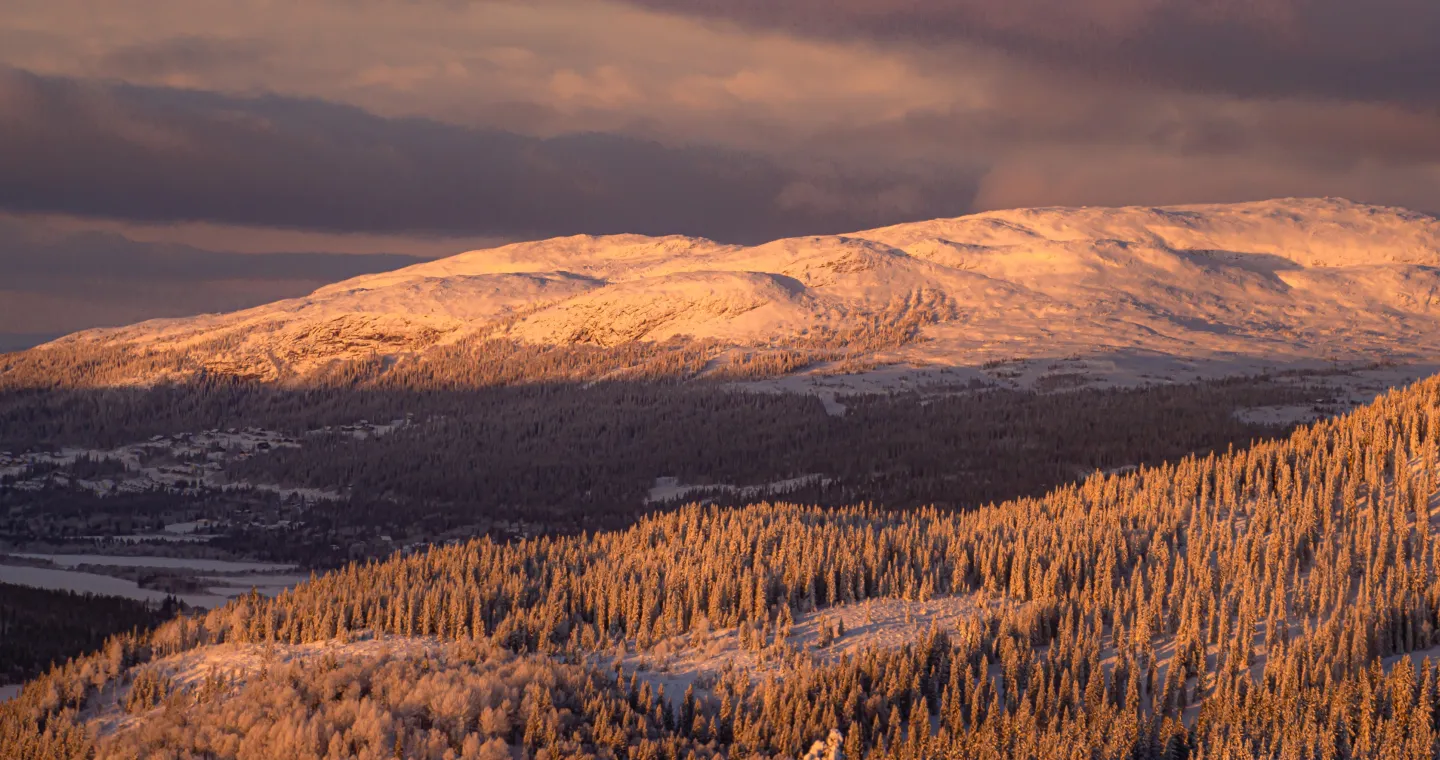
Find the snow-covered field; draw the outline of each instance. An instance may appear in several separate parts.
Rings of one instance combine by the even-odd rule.
[[[698,492],[720,491],[736,495],[745,499],[755,499],[782,495],[812,484],[826,484],[830,480],[822,474],[809,474],[764,484],[741,486],[726,484],[687,485],[679,483],[676,477],[658,477],[645,500],[646,504],[676,501]]]
[[[1056,393],[1080,389],[1110,389],[1217,380],[1233,377],[1265,377],[1318,390],[1315,404],[1238,409],[1237,416],[1248,421],[1279,426],[1308,422],[1347,411],[1370,402],[1388,390],[1440,373],[1440,363],[1429,361],[1399,364],[1313,361],[1282,364],[1257,360],[1206,360],[1134,355],[1126,357],[1044,360],[1015,358],[982,367],[917,367],[901,362],[861,373],[833,374],[822,366],[783,377],[737,383],[738,388],[757,393],[791,393],[817,396],[828,414],[843,417],[847,410],[843,400],[848,395],[915,393],[924,398],[995,388]]]
[[[40,567],[0,564],[0,582],[45,589],[71,591],[124,597],[149,602],[159,603],[172,594],[156,590],[141,588],[134,581],[105,575]],[[226,597],[216,595],[184,594],[173,594],[186,603],[209,607],[214,607],[224,603]]]
[[[39,588],[118,596],[149,602],[160,603],[169,595],[191,605],[213,608],[223,605],[230,599],[248,593],[252,588],[270,597],[307,580],[309,576],[296,573],[259,573],[251,575],[219,576],[199,576],[209,593],[172,593],[141,587],[134,581],[108,575],[47,567],[0,564],[0,582]],[[107,556],[106,560],[121,559]],[[127,559],[151,559],[147,558],[122,558]]]
[[[1019,209],[905,224],[841,235],[794,238],[746,247],[687,237],[575,236],[482,250],[326,286],[307,296],[229,314],[162,320],[62,337],[57,345],[131,345],[160,350],[204,351],[211,368],[274,378],[306,373],[338,359],[404,354],[483,333],[543,344],[603,344],[688,337],[748,346],[782,345],[827,335],[853,346],[870,333],[907,325],[921,327],[920,340],[901,346],[882,340],[856,358],[874,369],[853,374],[851,389],[882,388],[949,374],[1040,388],[1085,383],[1145,384],[1338,362],[1440,361],[1440,221],[1429,215],[1332,199],[1285,199],[1255,203],[1166,207]],[[828,386],[831,367],[804,382],[839,412]]]
[[[251,575],[209,576],[199,576],[198,580],[207,585],[212,594],[228,599],[243,595],[253,589],[263,596],[273,596],[309,580],[311,576],[303,573],[262,573]]]
[[[1391,388],[1400,387],[1440,372],[1440,365],[1428,364],[1417,364],[1363,369],[1334,374],[1298,375],[1281,378],[1287,381],[1317,388],[1316,403],[1307,405],[1267,406],[1237,410],[1237,416],[1246,421],[1279,426],[1307,423],[1369,403]]]
[[[192,570],[216,573],[273,573],[294,570],[296,566],[275,563],[187,558],[85,554],[44,554],[15,552],[9,556],[46,561],[62,568],[71,569],[84,565],[123,567],[145,567]]]
[[[181,558],[136,556],[13,553],[11,557],[49,562],[50,566],[0,564],[0,582],[40,588],[112,595],[157,603],[172,595],[190,605],[212,608],[222,605],[229,599],[247,593],[253,588],[264,595],[272,596],[307,580],[310,576],[295,571],[295,566],[270,563]],[[173,593],[141,587],[134,581],[101,573],[76,570],[83,566],[130,568],[155,568],[193,572],[195,579],[205,586],[207,593]]]

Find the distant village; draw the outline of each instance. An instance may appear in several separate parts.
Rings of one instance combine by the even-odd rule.
[[[375,424],[364,420],[351,424],[318,428],[298,437],[254,427],[152,436],[149,440],[109,449],[64,448],[57,451],[10,452],[0,450],[0,490],[39,491],[49,488],[69,488],[87,491],[99,496],[160,491],[194,495],[207,490],[263,490],[303,501],[344,499],[344,493],[323,489],[286,487],[274,484],[248,482],[228,477],[226,466],[280,448],[301,448],[304,438],[330,434],[349,435],[359,439],[382,436],[409,424],[408,418]]]

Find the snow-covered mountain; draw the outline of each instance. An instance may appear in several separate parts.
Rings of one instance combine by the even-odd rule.
[[[1424,214],[1333,199],[1289,199],[1254,203],[1165,207],[1022,209],[904,224],[843,235],[793,238],[747,247],[688,237],[574,236],[481,250],[329,285],[307,296],[232,313],[163,320],[73,334],[36,350],[120,346],[191,353],[213,368],[267,377],[300,376],[338,361],[378,355],[406,355],[480,334],[535,343],[612,345],[686,337],[737,346],[782,346],[799,341],[843,341],[857,326],[905,322],[922,326],[917,339],[876,349],[872,364],[903,368],[975,368],[1011,358],[1088,361],[1091,369],[1117,366],[1128,358],[1244,368],[1331,359],[1424,361],[1440,357],[1440,220]]]

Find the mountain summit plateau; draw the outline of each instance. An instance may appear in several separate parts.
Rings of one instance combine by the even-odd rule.
[[[301,380],[356,360],[419,361],[430,351],[470,340],[501,339],[524,345],[617,347],[632,343],[704,344],[716,357],[739,351],[823,350],[794,372],[970,372],[1014,360],[1083,362],[1090,372],[1122,379],[1206,367],[1212,375],[1330,361],[1430,361],[1440,356],[1440,220],[1425,214],[1334,199],[1284,199],[1253,203],[1162,207],[1018,209],[903,224],[847,234],[792,238],[746,247],[684,236],[572,236],[479,250],[328,285],[308,295],[231,313],[162,320],[76,333],[30,351],[85,355],[107,350],[188,357],[167,378],[123,373],[107,383],[143,384],[200,370],[269,380]]]

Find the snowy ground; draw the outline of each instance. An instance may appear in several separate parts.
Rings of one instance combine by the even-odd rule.
[[[1268,406],[1239,410],[1236,416],[1245,421],[1278,426],[1307,423],[1345,412],[1369,403],[1392,388],[1402,387],[1440,372],[1440,365],[1428,364],[1416,364],[1367,368],[1332,374],[1301,374],[1284,376],[1282,381],[1316,387],[1316,403],[1309,405]]]
[[[171,594],[158,590],[141,588],[134,581],[105,575],[49,568],[0,564],[0,582],[45,589],[71,591],[124,597],[158,604]],[[210,607],[225,603],[225,598],[217,595],[173,594],[187,603]]]
[[[845,416],[847,395],[916,393],[923,397],[945,396],[991,388],[1057,393],[1081,389],[1113,389],[1220,380],[1225,378],[1267,376],[1279,382],[1318,387],[1317,404],[1301,406],[1263,407],[1239,411],[1241,418],[1263,424],[1285,425],[1307,422],[1345,412],[1369,402],[1386,391],[1440,373],[1440,364],[1432,361],[1378,365],[1372,362],[1280,361],[1249,357],[1181,358],[1138,353],[1083,357],[1079,355],[997,359],[978,366],[965,366],[963,357],[933,358],[919,363],[908,349],[889,356],[895,362],[865,372],[836,374],[823,365],[784,377],[733,384],[740,390],[764,393],[792,393],[816,396],[828,415]]]
[[[195,688],[206,678],[219,675],[233,687],[241,685],[256,674],[290,663],[314,661],[324,657],[332,657],[341,662],[360,659],[402,659],[439,658],[442,662],[451,646],[433,637],[372,636],[360,633],[348,640],[335,640],[294,645],[284,644],[224,644],[201,647],[160,659],[147,666],[156,668],[178,688]],[[116,707],[123,702],[127,687],[116,688],[113,684],[104,693],[92,701],[87,718],[98,718],[97,729],[103,735],[122,729],[135,719]]]
[[[0,582],[37,588],[119,596],[154,603],[163,602],[166,597],[173,596],[189,605],[210,608],[222,606],[230,599],[247,593],[253,588],[264,595],[271,596],[307,580],[309,576],[296,573],[261,573],[224,576],[198,576],[198,580],[206,586],[208,593],[172,593],[150,588],[142,588],[133,580],[92,572],[23,565],[0,564]],[[104,557],[107,562],[118,559],[156,561],[160,558]]]
[[[362,632],[351,638],[301,644],[221,644],[197,648],[161,659],[154,664],[178,686],[192,685],[214,673],[238,681],[269,667],[290,663],[312,661],[328,655],[342,661],[349,659],[387,658],[410,659],[435,655],[446,649],[447,643],[433,637],[375,636]]]
[[[344,498],[342,493],[323,489],[286,487],[276,484],[239,481],[227,476],[225,466],[271,450],[302,447],[307,438],[337,434],[363,439],[385,435],[409,424],[409,419],[399,419],[386,423],[373,423],[363,420],[353,424],[321,427],[297,437],[259,428],[215,430],[159,436],[109,449],[69,447],[56,451],[0,452],[0,479],[8,475],[17,479],[8,485],[0,481],[0,490],[36,491],[49,487],[66,487],[88,491],[101,496],[122,493],[142,493],[158,489],[178,493],[196,493],[203,489],[249,489],[273,492],[285,498],[297,498],[309,502]],[[105,478],[87,479],[75,477],[65,471],[85,459],[120,464],[125,473]],[[184,524],[166,528],[174,537],[167,540],[188,540]],[[34,475],[34,468],[53,470]]]
[[[167,596],[173,596],[189,605],[214,608],[253,589],[266,596],[272,596],[307,580],[310,576],[295,571],[297,566],[273,563],[215,560],[211,559],[83,554],[53,554],[13,553],[5,556],[27,561],[44,562],[44,566],[0,564],[0,581],[39,588],[113,595],[154,603],[162,602]],[[206,593],[172,593],[157,589],[140,587],[134,580],[104,573],[103,568],[155,568],[174,571],[191,571],[192,577],[206,588]]]
[[[124,567],[144,567],[193,570],[218,573],[271,573],[295,570],[295,565],[261,562],[218,560],[195,558],[185,558],[83,554],[40,554],[22,553],[10,553],[10,556],[44,561],[63,568],[71,569],[85,565]]]
[[[933,628],[951,632],[962,622],[998,607],[977,595],[958,597],[942,597],[923,602],[891,598],[868,600],[797,616],[787,641],[805,656],[831,663],[843,656],[853,656],[869,648],[894,649],[920,640]],[[759,680],[772,676],[783,677],[787,667],[781,658],[742,648],[738,627],[714,631],[701,630],[659,642],[648,649],[606,652],[595,656],[592,663],[598,667],[612,667],[618,662],[625,670],[637,672],[654,686],[663,686],[668,697],[678,700],[691,684],[702,690],[728,668],[736,668]],[[822,627],[833,627],[837,622],[843,625],[844,633],[826,648],[816,648]]]
[[[827,484],[831,480],[822,474],[809,474],[764,484],[741,486],[730,484],[702,484],[687,485],[679,483],[676,477],[658,477],[644,501],[648,504],[670,502],[685,498],[691,494],[701,492],[723,491],[747,499],[756,499],[785,494],[812,484]]]

